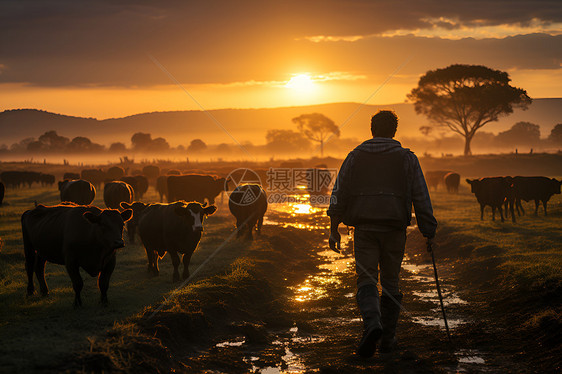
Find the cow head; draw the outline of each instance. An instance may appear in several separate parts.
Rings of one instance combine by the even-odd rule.
[[[132,210],[133,216],[131,220],[132,224],[138,224],[138,222],[141,216],[141,213],[151,204],[148,204],[140,202],[134,202],[130,204],[126,202],[121,202],[120,205],[122,209],[128,209]]]
[[[553,191],[551,191],[555,194],[560,194],[561,192],[562,181],[559,181],[554,178],[552,178]]]
[[[83,212],[83,217],[90,223],[95,226],[96,236],[102,243],[105,248],[112,251],[124,247],[123,234],[124,223],[132,218],[133,212],[130,208],[120,213],[119,211],[111,209],[105,209],[99,214],[89,211]]]
[[[193,232],[199,232],[199,233],[203,231],[203,222],[206,216],[214,214],[217,209],[216,205],[205,206],[208,204],[201,204],[197,202],[191,202],[187,204],[184,203],[180,205],[176,206],[175,211],[176,214],[182,217],[187,221]]]
[[[475,187],[477,180],[474,180],[466,179],[466,181],[471,187],[471,192],[474,193],[475,191]]]
[[[61,191],[62,191],[65,186],[66,186],[69,181],[70,180],[66,180],[62,181],[59,181],[58,184],[58,190]]]

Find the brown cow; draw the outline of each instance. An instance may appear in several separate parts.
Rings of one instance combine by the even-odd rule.
[[[225,190],[226,178],[219,178],[213,175],[189,174],[190,175],[168,176],[167,183],[168,197],[168,201],[171,202],[182,200],[189,201],[197,201],[204,204],[206,198],[210,204],[214,203],[217,196]]]
[[[257,232],[261,234],[261,228],[263,224],[263,219],[268,206],[266,193],[260,185],[256,184],[245,184],[235,188],[230,195],[229,200],[229,210],[236,219],[237,237],[244,235],[245,239],[253,240],[252,230],[257,226]]]
[[[458,173],[452,172],[448,172],[444,177],[444,182],[449,193],[458,193],[458,191],[460,183],[460,176]]]
[[[502,207],[506,200],[509,204],[513,222],[515,223],[516,219],[513,213],[513,190],[511,177],[490,177],[488,178],[473,179],[475,180],[466,179],[467,183],[471,185],[471,192],[474,193],[481,208],[481,220],[483,220],[484,209],[487,204],[492,208],[492,220],[495,220],[495,210],[498,209],[502,222],[504,222]]]
[[[121,210],[121,202],[131,203],[134,195],[134,192],[131,186],[124,182],[120,181],[112,181],[104,185],[104,202],[107,208]]]
[[[80,179],[71,181],[66,180],[58,183],[60,194],[61,202],[72,202],[79,205],[87,205],[91,204],[95,197],[96,193],[95,187],[89,182],[85,180]]]
[[[127,210],[121,213],[115,210],[104,210],[91,206],[78,206],[70,204],[49,207],[40,205],[33,209],[24,212],[21,218],[25,258],[25,265],[28,279],[27,294],[31,296],[34,292],[33,272],[37,275],[42,295],[48,295],[48,289],[44,273],[46,262],[65,265],[72,282],[75,293],[74,307],[82,306],[80,294],[83,287],[83,282],[79,269],[83,269],[92,277],[97,276],[99,288],[101,292],[101,301],[104,306],[108,303],[107,294],[110,278],[116,263],[116,250],[124,246],[122,235],[124,222],[131,218],[132,210]]]
[[[519,214],[526,214],[521,204],[521,200],[527,201],[534,200],[535,204],[535,216],[538,216],[539,202],[542,202],[545,216],[547,215],[547,203],[552,196],[552,195],[561,193],[561,186],[562,182],[553,178],[541,177],[527,177],[517,176],[513,178],[513,184],[517,210]]]
[[[438,188],[439,184],[445,183],[444,182],[444,176],[451,172],[450,170],[431,170],[424,173],[428,189],[430,189],[433,187],[436,191]]]
[[[138,228],[142,243],[145,247],[148,259],[148,271],[155,275],[159,275],[158,259],[163,257],[169,251],[174,269],[173,278],[174,283],[180,279],[178,269],[180,261],[178,253],[183,254],[183,279],[187,279],[189,275],[189,262],[200,240],[203,229],[203,224],[205,217],[214,213],[217,209],[215,205],[208,206],[195,202],[187,203],[183,201],[170,204],[156,204],[146,205],[138,220]]]

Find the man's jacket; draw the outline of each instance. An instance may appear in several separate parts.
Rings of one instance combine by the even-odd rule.
[[[434,217],[428,189],[417,157],[409,150],[402,147],[398,141],[388,138],[375,137],[364,142],[348,154],[341,167],[332,194],[331,203],[327,214],[346,224],[354,226],[359,229],[378,231],[388,231],[396,229],[404,229],[410,224],[411,208],[413,204],[419,229],[424,236],[430,238],[434,237],[437,223]]]

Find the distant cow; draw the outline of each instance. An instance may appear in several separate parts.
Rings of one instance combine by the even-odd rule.
[[[125,174],[125,170],[122,168],[118,166],[113,166],[108,169],[106,173],[105,178],[111,181],[116,181],[123,177]]]
[[[521,210],[522,214],[526,214],[521,204],[521,200],[528,201],[534,200],[535,204],[535,216],[538,216],[539,202],[543,202],[545,217],[547,214],[547,203],[552,196],[552,195],[561,193],[561,182],[553,178],[541,177],[527,177],[517,176],[512,178],[517,211]]]
[[[5,192],[5,187],[3,183],[1,181],[0,184],[0,206],[2,205]]]
[[[256,224],[258,233],[261,233],[261,228],[263,224],[263,218],[268,206],[266,194],[260,185],[256,184],[247,184],[236,187],[229,197],[229,209],[236,219],[237,237],[244,235],[247,239],[253,240],[252,232]]]
[[[171,202],[182,200],[189,201],[196,201],[203,203],[207,199],[211,205],[214,203],[216,198],[225,188],[225,178],[219,178],[213,175],[189,174],[190,175],[168,176],[167,182],[168,201]]]
[[[5,171],[0,174],[0,178],[5,185],[5,187],[15,188],[19,188],[27,184],[30,188],[34,182],[39,183],[41,182],[41,173],[37,172],[27,171]]]
[[[502,208],[503,204],[507,201],[509,202],[513,222],[516,221],[513,211],[513,195],[512,182],[510,177],[490,177],[488,178],[473,179],[475,180],[466,179],[467,183],[471,185],[471,192],[474,193],[481,208],[481,220],[483,220],[484,208],[487,205],[492,208],[492,220],[495,220],[495,210],[498,209],[502,222],[504,222],[504,218]]]
[[[169,251],[174,269],[173,278],[174,283],[180,279],[178,269],[180,261],[178,253],[183,254],[183,279],[187,279],[189,275],[189,265],[191,257],[200,240],[203,229],[203,224],[205,217],[214,213],[217,209],[215,205],[208,206],[195,202],[187,203],[183,201],[170,204],[153,204],[146,206],[139,219],[138,229],[141,240],[146,249],[148,260],[148,270],[155,275],[159,274],[158,259],[163,257]]]
[[[98,188],[99,189],[100,188],[102,183],[107,179],[106,174],[103,170],[99,169],[85,169],[81,171],[81,179],[88,181]]]
[[[133,215],[131,219],[127,223],[127,230],[129,242],[135,244],[135,237],[137,230],[140,217],[142,217],[142,214],[144,211],[150,204],[139,202],[134,202],[131,204],[124,202],[120,204],[122,209],[130,209],[133,211]]]
[[[458,173],[452,172],[448,172],[444,177],[444,181],[448,192],[451,193],[458,193],[458,191],[460,183],[460,176]]]
[[[143,167],[142,172],[147,178],[151,180],[155,180],[160,174],[160,169],[158,166],[152,165],[148,165]]]
[[[137,175],[133,177],[136,179],[136,186],[135,195],[137,199],[142,199],[144,195],[148,190],[149,184],[147,177],[143,175]]]
[[[38,179],[42,186],[50,186],[54,185],[55,181],[55,176],[50,174],[48,174],[40,173]]]
[[[65,172],[63,176],[63,180],[73,180],[80,179],[80,175],[79,173]]]
[[[61,205],[49,207],[40,205],[35,208],[24,212],[21,218],[26,270],[28,279],[27,294],[31,296],[34,292],[33,272],[36,274],[42,295],[48,295],[48,289],[45,279],[44,271],[46,262],[65,265],[72,282],[75,293],[74,305],[77,307],[82,305],[80,294],[83,287],[83,281],[78,268],[84,269],[91,277],[98,276],[98,285],[101,292],[101,301],[105,306],[108,302],[107,293],[110,278],[116,263],[116,250],[124,246],[122,235],[124,222],[131,218],[132,210],[127,210],[121,213],[115,210],[101,210],[97,207],[89,206]]]
[[[436,191],[437,190],[439,185],[440,184],[444,183],[444,177],[450,172],[452,171],[448,170],[429,170],[431,171],[426,171],[424,174],[428,188],[429,190],[433,187]]]
[[[66,180],[58,183],[60,194],[61,202],[71,202],[75,203],[79,205],[87,205],[91,204],[95,197],[96,191],[94,186],[89,182],[85,180],[80,179],[71,181]]]
[[[168,195],[167,188],[167,180],[168,176],[164,175],[162,175],[157,178],[156,183],[156,189],[158,193],[160,196],[160,201],[162,204],[163,200],[163,197]]]
[[[134,195],[134,192],[131,186],[124,182],[120,181],[115,181],[104,184],[104,202],[107,208],[121,210],[121,202],[131,203]]]

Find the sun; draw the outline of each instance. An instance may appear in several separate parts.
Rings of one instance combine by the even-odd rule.
[[[316,84],[309,74],[296,74],[286,83],[285,87],[290,88],[297,92],[302,93],[310,93],[315,90]]]

